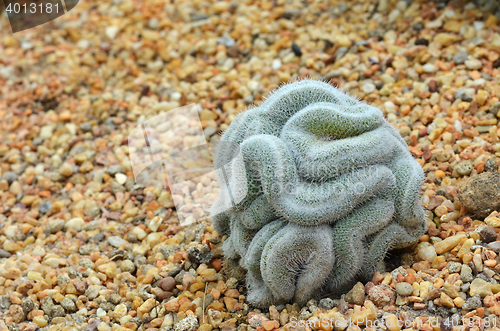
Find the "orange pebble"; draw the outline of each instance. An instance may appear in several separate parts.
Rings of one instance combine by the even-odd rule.
[[[51,192],[49,191],[41,191],[39,194],[39,196],[47,198],[51,196]]]
[[[218,300],[219,299],[221,294],[217,289],[213,288],[211,292],[212,295],[214,300]]]
[[[183,260],[183,256],[182,252],[176,252],[173,257],[174,263],[179,263]]]
[[[475,80],[481,78],[481,73],[479,71],[475,70],[474,70],[470,72],[470,77]]]
[[[487,260],[483,263],[487,266],[490,267],[495,267],[497,265],[497,261],[495,260],[493,260],[489,259],[491,260]]]
[[[415,274],[411,273],[408,273],[407,277],[406,275],[404,281],[410,284],[414,284],[412,283],[416,282],[416,278]]]
[[[425,234],[419,237],[419,239],[420,242],[428,242],[430,238],[429,239],[429,235]]]
[[[222,267],[222,260],[220,259],[214,259],[212,262],[212,266],[218,271],[220,271]]]
[[[435,171],[435,176],[441,178],[442,178],[446,175],[445,174],[442,170],[439,170]]]

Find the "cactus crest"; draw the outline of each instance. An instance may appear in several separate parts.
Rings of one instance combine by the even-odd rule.
[[[328,83],[311,80],[302,80],[283,86],[275,91],[259,106],[238,115],[220,140],[239,144],[246,171],[229,167],[225,178],[218,178],[220,183],[228,182],[232,188],[243,182],[248,188],[247,195],[227,211],[212,214],[212,219],[217,232],[228,236],[223,246],[226,258],[239,259],[241,266],[247,270],[248,301],[259,307],[290,302],[305,304],[309,299],[332,293],[339,294],[349,289],[357,280],[368,280],[383,263],[383,258],[390,248],[410,246],[425,230],[424,213],[419,201],[424,175],[420,165],[414,160],[401,136],[384,118],[380,110],[345,94]],[[222,149],[217,149],[215,163],[226,164],[229,158]],[[221,194],[215,207],[231,205],[229,194]]]

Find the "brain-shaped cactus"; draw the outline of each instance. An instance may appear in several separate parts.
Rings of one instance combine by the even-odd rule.
[[[319,81],[303,80],[283,86],[270,95],[260,106],[250,109],[236,117],[220,140],[239,145],[246,170],[228,168],[227,176],[217,180],[228,182],[233,188],[244,183],[248,188],[247,195],[231,208],[212,217],[216,230],[227,237],[223,245],[225,257],[238,262],[247,272],[248,301],[260,307],[294,301],[304,305],[311,298],[344,292],[358,280],[368,280],[376,270],[383,268],[383,259],[389,249],[404,247],[413,244],[425,230],[424,214],[419,199],[424,176],[421,168],[409,152],[407,145],[396,130],[385,120],[380,110],[350,97],[329,84]],[[215,163],[227,164],[230,155],[220,147],[215,156]],[[230,195],[221,195],[214,208],[227,205]]]

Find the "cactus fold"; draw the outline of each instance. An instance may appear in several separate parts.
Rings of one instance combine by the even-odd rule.
[[[424,213],[419,201],[424,175],[420,165],[414,160],[400,135],[384,118],[380,110],[345,94],[328,83],[310,80],[303,80],[282,86],[276,90],[259,106],[248,110],[236,117],[220,140],[239,144],[246,170],[226,167],[228,181],[235,187],[244,182],[248,188],[247,195],[230,209],[222,212],[220,206],[228,206],[228,194],[221,195],[215,205],[212,217],[215,229],[228,237],[222,247],[227,258],[240,261],[241,266],[247,270],[248,301],[260,307],[294,301],[304,305],[309,299],[332,293],[341,294],[359,279],[365,280],[383,266],[383,259],[389,249],[411,245],[425,230]],[[218,148],[214,160],[218,164],[229,164],[231,155]],[[218,180],[222,185],[226,180],[218,175]]]

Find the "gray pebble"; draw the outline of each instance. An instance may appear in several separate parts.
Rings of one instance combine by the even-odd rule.
[[[113,166],[109,166],[106,171],[109,175],[113,176],[117,173],[126,173],[126,171],[124,167],[120,165],[111,165]]]
[[[82,278],[82,274],[78,271],[72,267],[69,267],[68,270],[68,275],[71,279],[75,279],[76,278],[80,279]]]
[[[115,306],[115,305],[110,302],[102,302],[98,307],[107,312],[108,311],[114,310]],[[142,299],[146,300],[149,298],[144,298]]]
[[[436,310],[435,303],[434,305],[433,301],[429,300],[427,303],[427,308],[429,312],[434,313]]]
[[[468,176],[472,172],[473,166],[471,162],[472,161],[466,160],[457,164],[454,169],[454,173],[455,171],[457,172],[459,176]]]
[[[463,303],[462,309],[467,310],[471,310],[479,308],[483,305],[482,304],[481,298],[479,294],[477,294],[472,297],[467,299],[464,304]]]
[[[461,100],[469,102],[473,100],[473,97],[467,92],[463,89],[460,88],[456,90],[454,95],[455,99],[461,99]]]
[[[18,176],[15,172],[9,171],[10,172],[6,172],[2,177],[2,179],[7,180],[7,181],[9,184],[9,186],[13,182],[17,180]]]
[[[0,311],[5,311],[9,309],[11,305],[11,303],[7,295],[0,295]]]
[[[485,226],[479,231],[479,235],[480,235],[482,241],[486,243],[494,242],[496,240],[497,236],[497,235],[493,227],[489,226]]]
[[[413,292],[413,288],[412,285],[406,282],[400,282],[396,284],[396,288],[395,288],[397,293],[402,296],[409,296]]]
[[[117,181],[113,180],[112,179],[110,186],[111,191],[115,194],[119,192],[125,192],[126,190],[126,188],[122,185],[120,185]]]
[[[484,273],[480,273],[476,275],[476,278],[479,278],[484,280],[488,282],[491,280],[489,279],[488,278]]]
[[[54,303],[52,299],[50,297],[46,297],[41,300],[41,305],[40,309],[44,311],[46,315],[50,316],[48,317],[52,316],[52,308],[54,307]]]
[[[35,308],[35,305],[32,299],[28,298],[27,298],[22,301],[21,306],[25,314],[29,313],[31,311]]]
[[[87,268],[93,269],[94,268],[94,264],[90,259],[86,258],[82,258],[79,260],[79,264],[84,267]]]
[[[493,104],[489,110],[490,113],[496,116],[500,109],[500,102],[495,102],[497,103]]]
[[[455,273],[459,273],[461,270],[462,264],[457,262],[448,262],[447,266],[446,267],[448,270],[450,274]]]
[[[227,280],[226,284],[229,290],[230,289],[235,289],[237,288],[238,280],[236,278],[232,277]]]
[[[66,315],[65,309],[61,306],[60,305],[56,305],[52,307],[51,311],[51,315],[53,318],[56,317],[65,317]]]
[[[198,21],[207,19],[209,17],[204,13],[195,13],[191,14],[191,20],[194,21]]]
[[[457,64],[464,64],[467,59],[468,55],[465,51],[461,51],[459,52],[453,56],[452,60]]]
[[[69,278],[63,275],[58,275],[56,279],[58,285],[61,286],[62,286],[69,283]]]
[[[93,218],[97,218],[98,215],[100,215],[101,211],[98,206],[92,206],[90,210],[87,215]],[[95,222],[93,221],[89,223]]]
[[[50,220],[47,225],[47,227],[52,235],[64,229],[65,221],[62,219],[53,219],[55,220]]]
[[[206,137],[210,137],[216,133],[218,129],[216,128],[218,127],[211,126],[207,126],[204,130],[204,134]]]
[[[334,301],[330,298],[324,298],[319,301],[319,306],[324,309],[327,310],[331,310],[334,306]]]
[[[469,266],[464,264],[461,268],[461,279],[464,283],[471,282],[473,279],[472,270]]]
[[[224,37],[220,37],[216,39],[218,44],[223,44],[227,47],[230,47],[235,45],[235,40],[232,38]]]
[[[160,248],[161,253],[166,257],[164,258],[168,258],[169,256],[174,254],[180,250],[180,246],[177,244],[172,244],[170,245],[165,245],[161,247]]]
[[[119,304],[121,301],[121,296],[119,294],[115,293],[110,293],[106,298],[107,301],[115,305]]]
[[[487,248],[493,251],[498,254],[499,252],[500,254],[500,241],[495,241],[487,244]]]
[[[80,125],[80,129],[84,132],[91,132],[92,130],[92,126],[91,122],[85,122]]]
[[[99,243],[103,241],[105,238],[104,234],[102,233],[97,233],[93,238],[92,236],[92,240],[96,243]]]
[[[108,237],[107,241],[108,239],[109,244],[116,248],[120,247],[120,246],[126,242],[124,239],[118,236],[110,236],[112,237]]]
[[[50,201],[44,201],[39,204],[39,210],[42,215],[45,214],[51,210],[52,204]]]
[[[78,310],[75,304],[75,302],[69,298],[64,298],[60,303],[61,305],[67,312],[72,313],[76,312]]]
[[[125,260],[120,263],[120,269],[124,272],[128,272],[132,273],[135,269],[135,266],[133,262],[129,260]]]
[[[98,226],[100,221],[94,220],[90,222],[85,224],[83,227],[83,230],[87,231],[91,231],[96,229]]]
[[[97,285],[90,285],[85,292],[85,296],[89,298],[89,299],[93,299],[97,297],[99,294],[100,289],[101,291],[101,286]]]
[[[147,264],[147,261],[146,257],[140,254],[134,258],[134,263],[136,267],[136,268],[140,268],[142,266]]]
[[[485,164],[485,170],[491,172],[497,172],[498,170],[498,166],[494,159],[495,158],[489,158]]]
[[[188,331],[195,330],[199,327],[198,318],[194,315],[190,315],[179,321],[175,326],[175,327],[174,331]]]
[[[340,47],[335,53],[336,58],[339,59],[343,57],[348,51],[348,48],[346,47]]]
[[[99,250],[95,244],[87,244],[79,248],[79,253],[82,255],[89,255],[94,252]]]
[[[0,248],[0,258],[9,258],[11,255],[12,254]]]
[[[169,272],[169,276],[172,277],[176,277],[180,272],[181,274],[182,269],[179,267],[177,267],[175,268]]]

